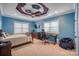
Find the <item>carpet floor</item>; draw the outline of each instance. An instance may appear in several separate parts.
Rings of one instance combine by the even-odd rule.
[[[51,44],[43,44],[42,41],[35,39],[33,43],[24,45],[19,47],[13,48],[12,51],[12,55],[15,56],[76,56],[76,54],[75,50],[68,50],[62,49],[62,48],[58,46],[58,44],[55,45]]]

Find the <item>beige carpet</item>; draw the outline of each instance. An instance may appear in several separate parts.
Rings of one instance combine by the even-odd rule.
[[[15,56],[75,56],[76,54],[77,53],[73,50],[67,50],[63,49],[57,45],[49,44],[42,44],[42,41],[38,40],[37,41],[35,38],[34,43],[29,44],[25,45],[15,48],[12,49],[12,55]]]

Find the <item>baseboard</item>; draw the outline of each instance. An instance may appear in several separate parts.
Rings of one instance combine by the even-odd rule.
[[[27,44],[32,43],[31,41],[28,42],[16,45],[11,47],[11,49],[14,48]]]

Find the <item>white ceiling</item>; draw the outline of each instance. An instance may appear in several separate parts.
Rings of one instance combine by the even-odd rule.
[[[48,13],[45,15],[33,18],[29,16],[25,15],[22,14],[17,11],[16,8],[17,3],[2,3],[1,5],[0,3],[1,6],[0,7],[2,15],[10,17],[13,17],[22,19],[31,21],[35,21],[44,19],[49,17],[53,17],[59,15],[63,15],[61,14],[68,13],[74,11],[74,5],[76,4],[70,3],[44,3],[49,9]]]

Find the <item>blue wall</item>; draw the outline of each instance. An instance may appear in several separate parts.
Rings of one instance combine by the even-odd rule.
[[[43,22],[37,22],[36,24],[38,25],[36,31],[37,32],[42,32],[42,30],[44,27],[43,28],[44,24]]]
[[[13,34],[13,24],[14,20],[13,22],[12,18],[6,17],[2,17],[2,27],[3,31],[7,32],[5,33]]]
[[[31,22],[30,25],[31,23],[30,28],[30,32],[34,32],[32,31],[37,32],[41,32],[42,30],[43,23],[41,22]],[[35,25],[38,25],[36,29],[35,26]]]
[[[35,26],[34,28],[35,22],[30,22],[29,25],[29,32],[31,32],[35,31]]]
[[[41,21],[37,22],[37,25],[39,22],[40,26],[43,26],[44,21],[45,22],[54,21],[58,19],[60,20],[60,24],[59,27],[60,25],[58,38],[60,39],[66,37],[71,37],[69,38],[74,39],[74,25],[75,17],[75,13],[73,13],[75,12],[71,13],[59,16],[55,17],[50,17],[52,18],[45,19]],[[38,29],[37,33],[39,31]],[[40,29],[41,31],[41,28]]]
[[[27,23],[28,22],[29,24],[29,26],[31,25],[31,22],[23,20],[20,19],[16,19],[8,17],[2,16],[2,27],[3,31],[7,32],[5,33],[13,34],[14,32],[13,28],[14,29],[13,25],[14,27],[14,23],[15,21],[21,23]],[[29,30],[31,30],[31,28],[29,27]]]
[[[68,14],[60,16],[59,20],[60,18],[60,28],[59,32],[60,30],[59,39],[66,37],[71,37],[69,38],[74,39],[74,32],[75,26],[74,28],[75,18],[75,13],[72,13]]]

